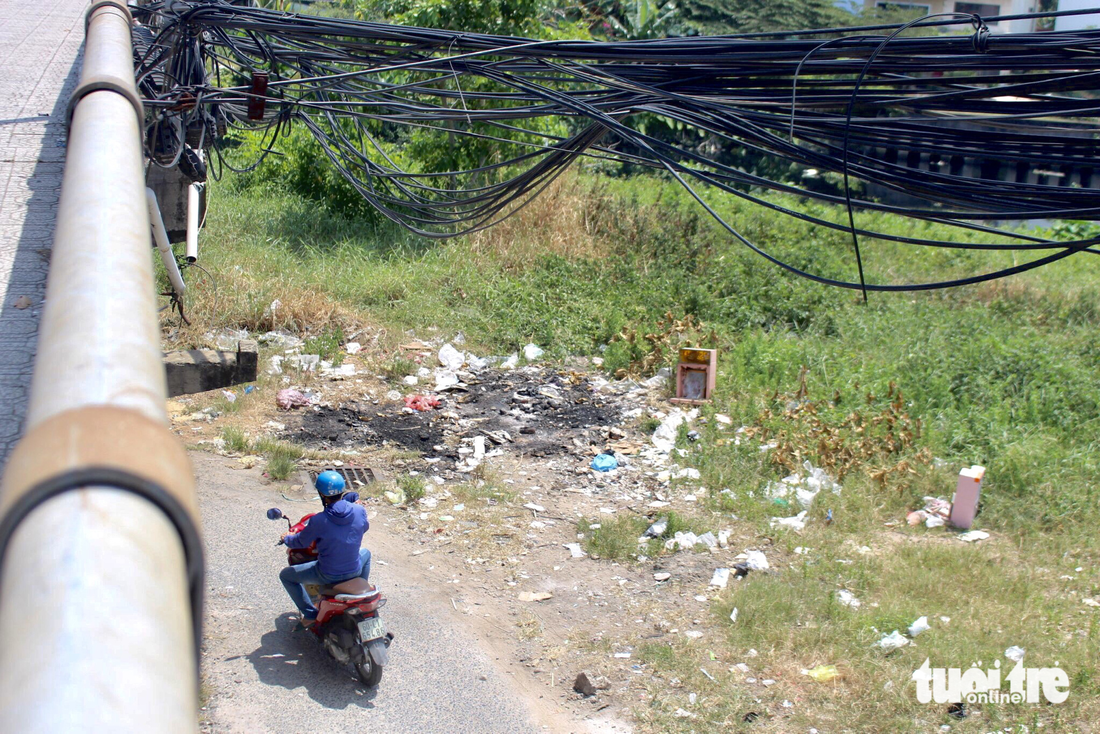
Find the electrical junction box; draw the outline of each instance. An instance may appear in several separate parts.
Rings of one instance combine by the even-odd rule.
[[[680,348],[679,353],[679,362],[676,372],[676,397],[669,401],[673,403],[690,404],[700,404],[708,402],[712,399],[716,381],[716,363],[717,349]]]

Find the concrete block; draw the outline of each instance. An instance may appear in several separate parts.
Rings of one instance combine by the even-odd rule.
[[[236,351],[206,350],[187,350],[167,352],[164,357],[169,397],[206,391],[254,381],[257,377],[259,360],[257,343],[252,340],[241,340]]]

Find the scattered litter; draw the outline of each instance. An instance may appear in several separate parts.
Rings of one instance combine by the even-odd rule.
[[[656,521],[645,531],[644,536],[651,538],[659,538],[664,534],[668,526],[668,521],[667,517],[661,517]]]
[[[562,546],[569,550],[572,558],[584,558],[587,554],[584,552],[579,543],[569,543]]]
[[[577,675],[573,685],[573,690],[587,697],[595,696],[597,692],[596,688],[585,673],[582,672]]]
[[[722,588],[726,588],[729,580],[730,572],[730,568],[716,568],[714,571],[709,585],[712,587]]]
[[[663,367],[652,377],[644,381],[645,386],[652,389],[657,389],[665,386],[668,382],[671,375],[671,370],[667,367]]]
[[[527,503],[522,506],[534,512],[545,512],[545,507],[534,503]]]
[[[1018,663],[1022,661],[1025,655],[1025,650],[1017,646],[1011,646],[1005,650],[1005,657],[1014,662]]]
[[[677,470],[675,473],[671,474],[671,478],[682,479],[700,480],[701,476],[700,472],[696,469],[690,467]]]
[[[896,629],[890,634],[885,636],[876,643],[877,646],[889,652],[900,648],[910,644],[910,640],[902,635]]]
[[[658,572],[653,574],[654,579],[658,582],[663,582],[669,580],[671,577],[671,573],[667,572]]]
[[[803,510],[795,516],[784,518],[772,518],[769,525],[773,528],[777,527],[786,527],[799,532],[805,528],[807,511]]]
[[[608,472],[618,468],[618,462],[613,454],[601,453],[592,460],[590,466],[593,470],[601,472]]]
[[[909,525],[914,526],[924,523],[930,528],[939,527],[944,525],[951,512],[951,503],[942,498],[927,496],[923,498],[924,504],[923,509],[910,512],[906,518]]]
[[[839,677],[839,672],[835,665],[818,665],[811,669],[802,672],[815,681],[821,683],[827,683]]]
[[[620,659],[630,659],[632,655],[631,652],[617,652],[613,654],[613,658]]]
[[[392,401],[398,401],[402,399],[402,395],[399,391],[395,390],[391,390],[386,393],[386,399]]]
[[[909,626],[908,631],[909,636],[914,638],[924,632],[929,630],[930,626],[928,622],[927,616],[921,616]]]
[[[718,545],[718,540],[713,534],[713,533],[709,531],[697,537],[697,544],[701,544],[712,550],[716,549]]]
[[[764,553],[760,551],[747,551],[745,564],[749,570],[756,571],[766,570],[770,567],[767,559]]]
[[[357,373],[355,366],[350,363],[345,363],[336,368],[329,362],[325,361],[321,363],[321,371],[323,376],[335,379],[342,379],[355,376]]]
[[[700,668],[700,670],[707,678],[713,682],[717,682],[716,678],[704,668]]]
[[[691,639],[698,639],[703,636],[703,632],[695,630],[689,630],[684,632],[685,636]]]
[[[523,602],[540,602],[551,599],[553,595],[549,592],[519,592],[518,599]]]
[[[765,493],[767,497],[774,500],[795,498],[804,509],[808,509],[818,494],[823,490],[828,489],[839,496],[842,487],[828,474],[824,470],[814,466],[808,459],[803,464],[806,475],[796,473],[788,476],[777,482],[770,482],[765,488]]]
[[[719,424],[727,426],[732,424],[732,420],[728,415],[720,414],[715,414],[715,419]]]
[[[457,371],[462,368],[465,361],[463,353],[454,348],[450,343],[446,343],[440,350],[438,354],[438,360],[442,366],[451,371]]]
[[[409,395],[404,398],[405,407],[417,411],[427,411],[439,407],[440,403],[439,399],[433,396],[428,396],[419,394]]]
[[[679,718],[696,718],[696,714],[689,712],[682,708],[678,708],[673,715]]]
[[[731,536],[733,531],[726,529],[719,531],[717,536],[718,540],[718,544],[720,548],[724,548],[728,547],[730,535]]]
[[[842,589],[837,591],[837,597],[840,604],[854,609],[858,609],[862,603],[854,594],[847,590]]]
[[[235,403],[237,399],[237,396],[234,392],[226,390],[222,390],[222,394],[226,401],[230,403]]]
[[[738,607],[734,607],[731,612],[729,616],[731,623],[736,623],[739,613]],[[747,671],[747,665],[746,667],[746,673]]]
[[[301,391],[291,388],[287,388],[278,391],[276,395],[276,401],[277,407],[283,410],[291,410],[295,408],[308,406],[311,403],[309,397]]]
[[[523,351],[525,359],[530,362],[540,359],[544,354],[544,350],[531,342],[524,347]]]
[[[1100,599],[1086,598],[1081,601],[1087,606],[1097,608],[1095,607],[1100,607]]]
[[[345,345],[345,350],[347,354],[352,355],[358,354],[362,349],[362,345],[357,342],[350,342]]]
[[[698,542],[698,537],[693,533],[689,531],[678,531],[673,538],[666,541],[664,545],[667,550],[691,550]]]
[[[675,445],[679,427],[683,423],[692,420],[698,416],[698,409],[687,412],[677,408],[669,412],[655,431],[652,437],[652,443],[658,450],[667,453],[671,452]]]
[[[414,375],[408,375],[402,378],[403,385],[411,386],[416,386],[419,382],[419,378]]]
[[[500,368],[507,370],[512,370],[517,367],[519,358],[518,354],[513,354],[500,364]]]
[[[393,505],[400,505],[406,503],[406,496],[403,490],[399,489],[394,490],[388,490],[383,493],[384,498]]]
[[[435,392],[441,392],[446,391],[460,386],[460,380],[455,372],[448,370],[438,370],[435,374]]]
[[[984,531],[969,531],[958,536],[958,539],[964,542],[975,542],[986,539],[990,537],[989,533]]]

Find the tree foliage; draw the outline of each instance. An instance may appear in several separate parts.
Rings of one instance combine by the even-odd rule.
[[[685,24],[703,35],[720,35],[789,30],[800,30],[851,25],[857,16],[835,5],[832,0],[679,0]]]

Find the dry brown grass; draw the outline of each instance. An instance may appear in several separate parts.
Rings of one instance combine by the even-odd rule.
[[[523,269],[545,255],[554,255],[573,260],[605,257],[611,253],[611,242],[600,236],[598,224],[606,196],[591,185],[583,183],[576,175],[566,173],[550,184],[547,189],[503,222],[472,236],[471,243],[474,254],[494,254],[506,270]]]
[[[206,343],[205,333],[222,329],[245,329],[252,333],[262,333],[273,330],[281,330],[304,336],[318,335],[340,330],[347,335],[364,332],[368,327],[362,315],[322,291],[287,285],[280,282],[264,281],[247,273],[233,273],[231,281],[227,281],[225,273],[219,273],[216,290],[208,280],[194,280],[187,293],[186,312],[192,323],[181,327],[174,335],[173,348],[213,346]],[[162,327],[166,332],[175,330],[180,323],[178,315],[166,310],[162,315]],[[371,334],[381,336],[378,329],[370,327]]]

